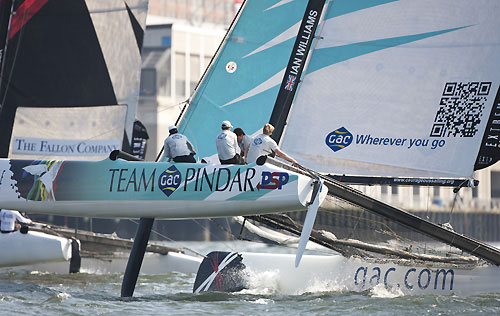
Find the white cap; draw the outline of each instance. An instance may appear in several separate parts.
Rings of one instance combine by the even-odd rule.
[[[168,128],[169,131],[174,130],[172,129],[176,129],[178,128],[174,125],[170,125]]]
[[[229,121],[226,120],[222,122],[222,127],[229,127],[229,128],[233,127],[230,122],[230,121]]]

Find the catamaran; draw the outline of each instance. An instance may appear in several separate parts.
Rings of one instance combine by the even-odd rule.
[[[227,118],[252,135],[267,121],[276,127],[273,137],[285,151],[303,165],[320,173],[328,187],[330,204],[322,204],[322,210],[332,211],[340,201],[358,206],[392,223],[398,223],[459,249],[456,253],[434,257],[428,248],[423,254],[411,249],[412,242],[394,247],[383,247],[313,231],[313,239],[343,254],[311,258],[311,265],[298,270],[285,270],[293,266],[294,256],[216,252],[208,256],[205,268],[201,267],[193,291],[198,292],[208,290],[237,290],[245,287],[245,280],[234,278],[234,271],[246,266],[248,271],[262,271],[280,267],[282,287],[296,280],[305,287],[315,280],[329,280],[346,290],[362,291],[381,286],[407,293],[457,293],[498,292],[499,249],[453,231],[451,227],[430,222],[365,195],[338,182],[354,184],[427,185],[452,186],[456,191],[465,186],[474,186],[473,173],[498,161],[498,111],[500,99],[498,73],[500,66],[497,56],[499,37],[495,30],[499,27],[495,14],[500,10],[498,3],[491,1],[472,3],[468,1],[249,1],[244,3],[211,66],[195,91],[183,116],[180,131],[197,142],[199,152],[206,156],[213,154],[208,138],[209,130],[217,130],[217,117]],[[300,234],[302,226],[269,216],[254,216],[253,219],[278,229]],[[222,277],[225,268],[230,268],[229,277]],[[474,255],[463,257],[461,252]]]
[[[0,206],[24,211],[94,217],[142,217],[122,286],[122,295],[131,297],[154,218],[190,218],[265,214],[307,209],[305,221],[297,230],[299,235],[297,256],[289,257],[255,254],[217,253],[206,257],[212,271],[200,271],[194,291],[234,289],[245,287],[244,282],[234,287],[218,287],[226,267],[279,268],[286,280],[297,279],[304,284],[315,273],[338,283],[347,290],[363,291],[376,286],[396,287],[406,294],[498,292],[500,250],[367,196],[331,178],[336,175],[357,183],[391,181],[398,184],[435,183],[460,187],[472,184],[473,171],[488,166],[497,161],[496,133],[499,78],[497,21],[498,3],[491,1],[389,1],[279,1],[247,0],[242,6],[219,49],[176,125],[193,143],[200,158],[214,156],[213,140],[222,119],[229,120],[251,134],[256,133],[268,121],[276,127],[273,138],[306,169],[295,169],[271,163],[265,159],[257,164],[239,166],[160,163],[125,161],[119,151],[102,161],[42,161],[7,159],[0,161],[0,171],[7,176],[0,184]],[[403,224],[472,255],[435,256],[398,249],[386,249],[345,239],[334,240],[341,255],[302,257],[308,239],[322,239],[313,228],[315,217],[327,194],[335,199],[358,205],[391,221]],[[35,198],[28,193],[34,188],[44,193]],[[387,254],[384,259],[369,254],[374,252]],[[363,247],[363,253],[344,250]],[[35,172],[39,167],[48,170],[42,175]]]

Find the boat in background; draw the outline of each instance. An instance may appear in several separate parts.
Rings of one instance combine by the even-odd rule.
[[[3,254],[0,259],[0,268],[20,266],[30,265],[43,263],[64,262],[65,269],[65,273],[71,272],[71,268],[67,265],[72,258],[76,261],[72,264],[79,268],[78,256],[79,242],[75,239],[70,239],[51,235],[40,232],[30,231],[23,234],[19,231],[1,234],[0,239],[0,248]],[[73,249],[76,250],[74,254]]]
[[[104,274],[109,273],[123,273],[133,244],[133,240],[118,237],[116,234],[106,234],[91,232],[84,230],[78,230],[52,225],[38,223],[31,227],[29,234],[41,234],[50,235],[54,238],[77,240],[80,247],[78,254],[81,259],[79,272]],[[141,268],[141,273],[146,274],[165,274],[170,272],[191,273],[195,273],[203,257],[195,253],[187,254],[185,249],[167,246],[159,243],[150,243],[147,248],[143,264]],[[57,273],[68,273],[68,262],[52,262],[47,264],[41,263],[32,263],[19,268],[33,271],[39,271]],[[26,247],[31,244],[23,244]]]
[[[134,240],[121,238],[113,234],[104,234],[39,223],[35,223],[28,228],[26,234],[19,231],[0,235],[0,249],[9,249],[8,253],[0,258],[0,269],[16,269],[64,274],[80,272],[87,273],[124,273],[129,254]],[[195,273],[203,257],[195,253],[187,254],[184,249],[171,247],[156,243],[149,243],[141,270],[142,274],[163,274],[171,272]]]

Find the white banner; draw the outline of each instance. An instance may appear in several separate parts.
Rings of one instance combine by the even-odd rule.
[[[39,138],[19,137],[14,137],[12,144],[12,153],[16,154],[31,155],[69,156],[98,156],[107,155],[114,150],[121,149],[121,140],[116,139],[104,140],[68,140]]]

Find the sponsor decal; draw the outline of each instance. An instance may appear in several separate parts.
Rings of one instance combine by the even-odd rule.
[[[272,190],[276,189],[281,190],[283,186],[284,185],[288,183],[289,179],[289,174],[284,172],[269,172],[263,171],[261,177],[261,181],[257,186],[257,190],[264,189],[268,189]]]
[[[48,139],[19,137],[14,137],[12,145],[12,153],[16,154],[35,155],[73,156],[94,156],[107,155],[114,150],[121,149],[121,141],[113,139],[109,140],[68,140]]]
[[[173,165],[172,165],[161,174],[158,179],[158,185],[161,191],[168,197],[179,187],[182,181],[182,176],[180,171]]]
[[[382,282],[385,287],[397,287],[410,290],[414,289],[427,290],[453,290],[454,284],[454,269],[437,269],[433,271],[426,268],[421,269],[411,268],[403,270],[404,274],[396,273],[397,269],[396,267],[390,267],[386,270],[383,268],[377,266],[373,267],[361,266],[356,271],[354,275],[354,285],[362,289],[366,288],[370,288],[375,286]]]
[[[327,146],[335,152],[336,152],[348,146],[352,143],[353,137],[353,135],[344,127],[342,127],[328,134],[325,141]]]
[[[155,187],[154,183],[158,183],[158,187],[168,198],[178,189],[184,192],[220,192],[224,191],[231,192],[244,192],[265,189],[270,190],[281,189],[290,181],[290,175],[285,172],[276,172],[262,171],[260,178],[260,182],[255,186],[258,176],[255,168],[250,167],[234,168],[212,168],[200,167],[196,168],[190,167],[181,172],[175,165],[171,165],[168,169],[164,170],[157,178],[158,173],[156,169],[133,168],[131,169],[125,168],[109,169],[109,192],[155,192]]]
[[[285,89],[289,91],[292,91],[295,84],[296,78],[297,77],[293,75],[289,75],[285,86]]]
[[[109,169],[110,175],[110,181],[109,192],[144,192],[149,191],[154,192],[154,185],[155,174],[156,170],[154,168],[151,173],[143,168],[139,169],[135,168],[132,169],[124,168],[122,169]]]
[[[233,73],[235,72],[237,68],[237,64],[233,61],[231,61],[226,64],[226,71],[229,73]]]
[[[326,136],[325,142],[327,146],[335,152],[347,147],[352,143],[359,146],[364,146],[399,147],[403,149],[427,148],[431,150],[442,148],[447,144],[445,139],[416,138],[384,137],[374,136],[370,134],[357,134],[354,137],[344,126],[333,131]]]

